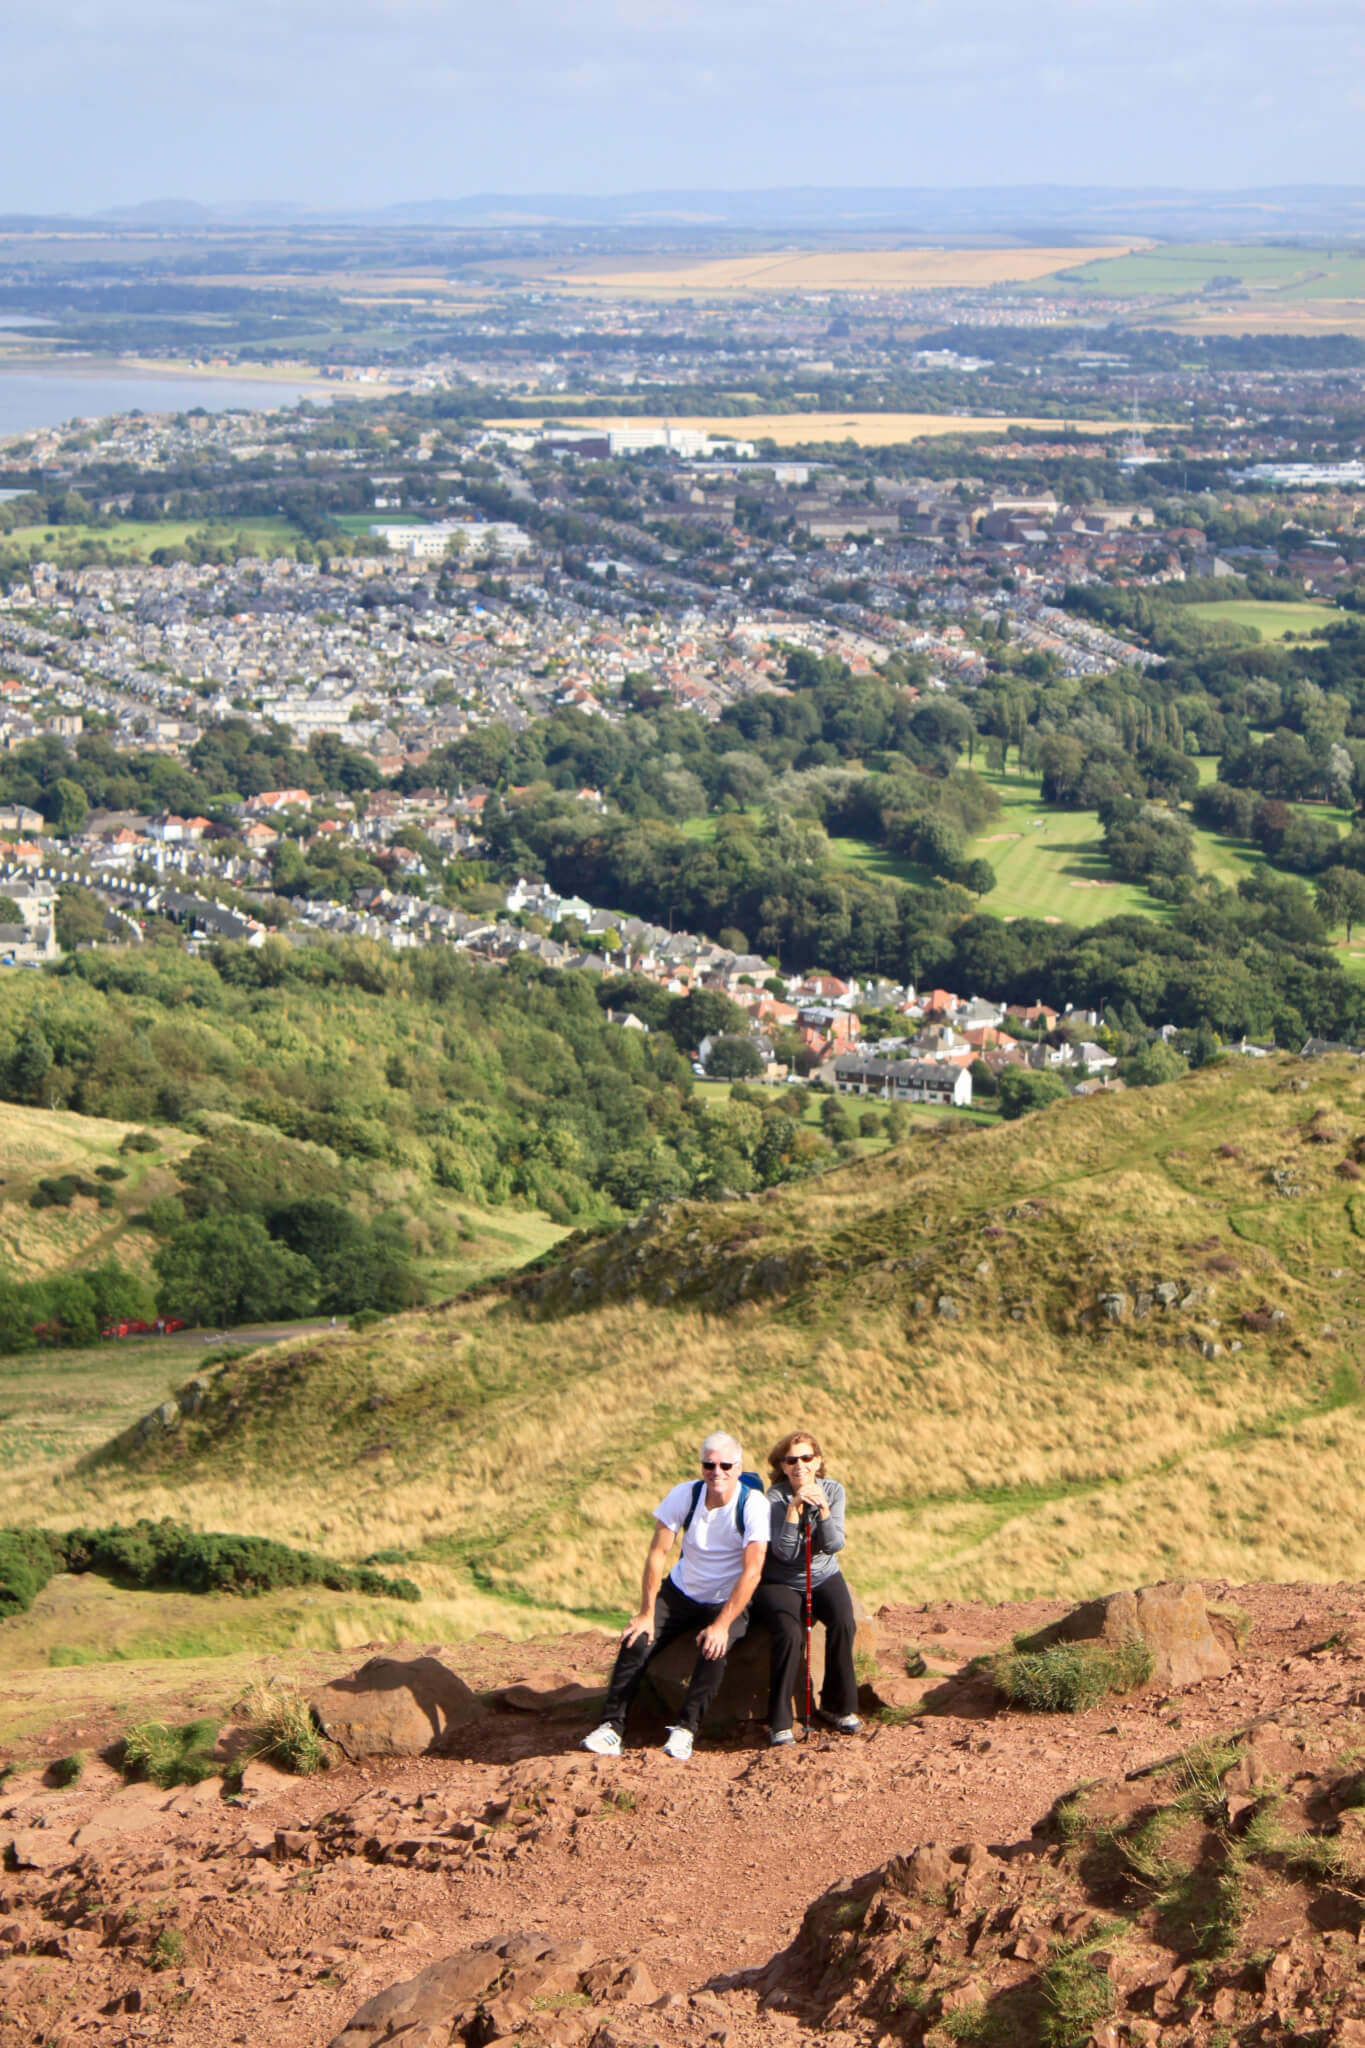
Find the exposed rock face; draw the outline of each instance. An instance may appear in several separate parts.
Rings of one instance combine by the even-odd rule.
[[[1139,1636],[1154,1652],[1152,1682],[1168,1687],[1185,1687],[1207,1677],[1225,1676],[1231,1669],[1230,1653],[1212,1626],[1200,1585],[1169,1582],[1088,1601],[1058,1622],[1019,1643],[1022,1649],[1041,1649],[1060,1641],[1091,1641],[1113,1646]]]
[[[724,1683],[705,1725],[710,1734],[731,1732],[740,1722],[767,1720],[771,1637],[767,1631],[751,1623],[749,1631],[729,1657]],[[649,1666],[646,1680],[666,1718],[672,1719],[681,1709],[698,1652],[693,1637],[681,1637]],[[851,1594],[856,1621],[855,1656],[875,1658],[878,1636],[876,1621],[855,1593]],[[817,1624],[811,1635],[811,1699],[817,1704],[824,1671],[824,1628]],[[798,1722],[804,1719],[804,1678],[798,1674],[798,1692],[794,1703]]]
[[[405,1660],[375,1657],[350,1676],[320,1688],[309,1701],[325,1733],[351,1760],[374,1756],[414,1756],[444,1750],[453,1733],[482,1711],[472,1690],[436,1656]]]
[[[595,1951],[583,1940],[555,1946],[540,1933],[513,1933],[443,1957],[413,1977],[389,1987],[362,2006],[333,2041],[330,2048],[380,2048],[380,2044],[402,2042],[405,2048],[446,2048],[447,2043],[464,2044],[478,2021],[478,2039],[488,2041],[508,2035],[531,2019],[538,2002],[583,1992],[582,1976],[595,1963]]]

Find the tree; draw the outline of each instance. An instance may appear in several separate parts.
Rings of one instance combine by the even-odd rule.
[[[979,898],[992,892],[997,882],[996,872],[990,862],[983,858],[974,858],[964,862],[956,878],[964,888]]]
[[[1316,889],[1317,907],[1329,929],[1343,923],[1346,927],[1346,940],[1350,943],[1354,922],[1365,919],[1365,875],[1354,869],[1333,864],[1320,876]]]
[[[21,1033],[9,1062],[9,1081],[12,1100],[37,1105],[46,1103],[48,1079],[54,1063],[53,1050],[39,1022],[31,1019]]]
[[[1124,1077],[1132,1086],[1158,1086],[1178,1078],[1187,1072],[1187,1063],[1160,1038],[1155,1038],[1125,1066]]]
[[[760,1052],[749,1038],[735,1035],[723,1035],[712,1042],[705,1063],[706,1073],[713,1078],[740,1081],[761,1076],[764,1070],[764,1062]]]
[[[835,1095],[829,1095],[820,1104],[820,1122],[825,1135],[831,1143],[838,1144],[851,1140],[855,1134],[855,1128],[851,1114],[842,1101]]]
[[[982,1097],[996,1097],[999,1093],[999,1083],[995,1072],[984,1059],[979,1058],[973,1061],[969,1070],[973,1085],[973,1098]]]
[[[1000,1073],[998,1090],[1001,1115],[1007,1120],[1014,1120],[1025,1114],[1067,1097],[1069,1092],[1065,1083],[1058,1074],[1048,1071],[1035,1071],[1025,1067],[1009,1066]]]
[[[97,943],[109,936],[106,926],[106,913],[103,903],[93,892],[77,884],[67,884],[59,890],[54,920],[56,940],[63,951],[74,952],[79,946]],[[125,925],[123,929],[126,937],[128,929]]]
[[[306,1314],[317,1294],[317,1274],[310,1261],[271,1239],[262,1222],[255,1216],[229,1214],[204,1218],[181,1229],[156,1254],[161,1309],[192,1322],[214,1321],[224,1328],[237,1322]]]
[[[55,784],[48,805],[48,815],[54,831],[59,836],[69,837],[79,832],[83,826],[89,811],[89,804],[84,788],[78,783],[66,777],[59,777]]]
[[[666,1028],[681,1050],[694,1050],[704,1038],[743,1034],[749,1021],[738,1005],[719,992],[705,989],[694,989],[685,996],[675,999],[667,1015]]]

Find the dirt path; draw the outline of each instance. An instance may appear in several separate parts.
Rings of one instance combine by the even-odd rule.
[[[365,1998],[453,1950],[521,1927],[591,1942],[598,1955],[642,1961],[661,2004],[622,2010],[615,2040],[680,2044],[720,2036],[726,2048],[815,2039],[788,2013],[759,2011],[754,1991],[725,1981],[782,1949],[817,1893],[923,1841],[1019,1843],[1068,1787],[1149,1764],[1214,1729],[1351,1700],[1365,1679],[1365,1588],[1210,1587],[1251,1612],[1256,1629],[1230,1675],[1173,1697],[1149,1693],[1057,1721],[1016,1714],[934,1715],[773,1752],[762,1746],[701,1747],[690,1765],[675,1765],[652,1746],[600,1761],[575,1747],[591,1711],[496,1712],[472,1725],[465,1756],[347,1767],[304,1781],[251,1766],[241,1802],[225,1803],[215,1782],[173,1795],[127,1786],[98,1763],[68,1792],[45,1788],[37,1771],[18,1772],[4,1789],[2,1839],[16,1841],[0,1904],[0,2035],[33,2043],[169,2044],[189,2048],[323,2048]],[[1058,1602],[995,1607],[955,1605],[883,1610],[883,1667],[895,1672],[910,1641],[946,1669],[1061,1611]],[[601,1669],[605,1638],[581,1637],[527,1646],[483,1642],[446,1654],[482,1685],[573,1668],[585,1679]],[[558,2022],[566,2045],[589,2032],[568,2012]]]

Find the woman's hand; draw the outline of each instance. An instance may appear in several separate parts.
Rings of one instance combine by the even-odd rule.
[[[794,1499],[823,1516],[829,1513],[829,1502],[817,1479],[812,1478],[804,1481],[794,1494]]]

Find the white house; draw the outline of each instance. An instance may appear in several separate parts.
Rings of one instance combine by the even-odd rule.
[[[970,1107],[973,1091],[970,1069],[932,1062],[905,1060],[897,1061],[846,1054],[833,1061],[835,1084],[840,1095],[876,1096],[881,1099],[948,1107]]]

